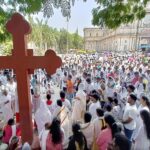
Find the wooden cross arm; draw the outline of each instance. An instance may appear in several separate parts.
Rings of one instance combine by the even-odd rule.
[[[0,59],[0,69],[10,68],[15,69],[15,70],[21,68],[19,69],[24,68],[26,70],[32,69],[45,68],[47,72],[47,73],[52,74],[54,74],[57,68],[61,67],[62,62],[60,57],[57,56],[52,50],[48,50],[45,54],[45,56],[19,56],[21,57],[15,56],[2,56]],[[18,63],[19,62],[21,63]]]
[[[14,61],[14,57],[10,56],[1,56],[0,59],[0,69],[4,69],[9,68],[15,69],[15,66],[17,66],[13,63],[16,63],[12,61]]]
[[[60,58],[58,56],[57,60],[56,58],[48,58],[47,56],[47,58],[40,56],[36,56],[38,57],[32,57],[34,58],[28,57],[28,60],[26,68],[33,69],[38,68],[36,69],[41,68],[45,68],[48,74],[54,74],[56,72],[57,68],[61,67],[61,65],[62,63]],[[37,62],[39,63],[36,63]]]

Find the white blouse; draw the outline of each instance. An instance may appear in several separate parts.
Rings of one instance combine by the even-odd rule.
[[[135,139],[135,145],[134,150],[150,150],[150,139],[147,138],[147,135],[144,125],[142,125],[139,130],[136,138]]]

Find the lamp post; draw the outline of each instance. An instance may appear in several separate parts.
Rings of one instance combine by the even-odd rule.
[[[67,15],[67,55],[68,53],[69,48],[68,43],[69,45],[68,40],[68,35],[69,23],[69,17]]]

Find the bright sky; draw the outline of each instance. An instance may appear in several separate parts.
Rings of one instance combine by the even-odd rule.
[[[69,22],[68,29],[69,32],[75,32],[78,27],[78,30],[79,34],[83,36],[83,29],[86,27],[92,27],[92,22],[91,24],[92,18],[92,9],[96,7],[96,4],[94,0],[87,0],[87,2],[83,2],[83,0],[76,0],[74,5],[71,10],[71,18]],[[62,28],[66,28],[67,30],[67,23],[66,18],[63,17],[60,10],[54,10],[54,15],[50,18],[49,18],[48,22],[49,26],[59,29]]]

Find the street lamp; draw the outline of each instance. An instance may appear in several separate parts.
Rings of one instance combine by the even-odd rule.
[[[68,53],[69,46],[68,45],[69,44],[68,41],[68,34],[69,22],[69,17],[67,16],[67,55]]]

